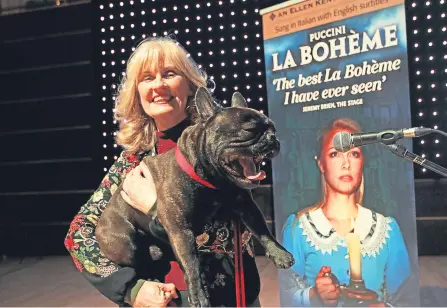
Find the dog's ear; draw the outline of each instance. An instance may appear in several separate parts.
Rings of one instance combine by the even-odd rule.
[[[199,87],[196,92],[195,97],[195,103],[197,110],[198,113],[201,119],[207,119],[219,111],[219,107],[213,100],[210,94],[207,89],[203,87]]]
[[[234,107],[248,107],[247,103],[244,97],[239,92],[235,92],[232,97],[232,102],[231,106]]]

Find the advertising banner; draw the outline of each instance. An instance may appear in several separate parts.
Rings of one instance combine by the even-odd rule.
[[[364,299],[395,306],[404,305],[419,306],[415,205],[413,165],[391,153],[387,146],[379,143],[353,148],[345,152],[333,146],[341,137],[360,132],[373,132],[411,127],[404,0],[309,0],[304,1],[290,1],[262,10],[268,105],[268,113],[275,123],[281,143],[281,154],[273,160],[273,192],[275,225],[277,237],[288,251],[294,255],[295,264],[291,270],[280,270],[280,286],[281,306],[320,306],[328,304],[353,304],[354,290],[363,291]],[[330,277],[336,291],[326,292],[323,285],[329,280],[321,278]],[[411,139],[397,141],[412,151]]]

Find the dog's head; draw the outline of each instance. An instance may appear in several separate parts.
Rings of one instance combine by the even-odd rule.
[[[240,187],[250,189],[258,185],[260,180],[265,178],[265,172],[259,169],[263,160],[275,157],[279,153],[280,144],[277,138],[274,123],[264,114],[256,110],[247,107],[247,103],[241,94],[237,92],[232,95],[231,107],[223,108],[214,103],[208,91],[203,88],[198,88],[195,99],[197,108],[203,122],[204,131],[204,148],[209,161],[216,171]]]

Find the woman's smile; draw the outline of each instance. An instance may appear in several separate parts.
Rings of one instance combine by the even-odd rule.
[[[171,96],[155,96],[152,101],[151,103],[162,104],[167,104],[175,97]]]

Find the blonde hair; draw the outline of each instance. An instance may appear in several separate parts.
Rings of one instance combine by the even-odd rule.
[[[122,80],[120,85],[115,103],[115,111],[114,118],[119,122],[119,128],[116,138],[117,144],[123,146],[126,152],[132,153],[136,153],[150,150],[154,147],[156,140],[155,132],[156,128],[154,120],[145,113],[141,105],[138,93],[138,85],[146,71],[158,71],[162,69],[166,60],[171,62],[175,68],[189,80],[192,92],[194,93],[198,87],[206,87],[207,83],[207,76],[205,72],[201,70],[183,47],[176,41],[169,37],[157,37],[143,40],[137,47],[128,60],[125,77]],[[194,122],[197,114],[192,96],[187,101],[186,110],[190,119]]]
[[[361,128],[359,124],[354,120],[347,118],[340,118],[334,120],[321,130],[319,132],[317,137],[316,158],[318,161],[320,158],[321,152],[323,148],[324,142],[327,136],[333,131],[337,129],[347,130],[354,133],[360,132]],[[326,185],[327,185],[324,175],[321,175],[321,197],[319,201],[314,205],[301,210],[297,212],[294,224],[297,222],[302,215],[320,208],[324,205],[327,195]],[[355,195],[355,202],[359,205],[363,205],[364,185],[364,178],[362,174],[362,178],[360,186]]]

